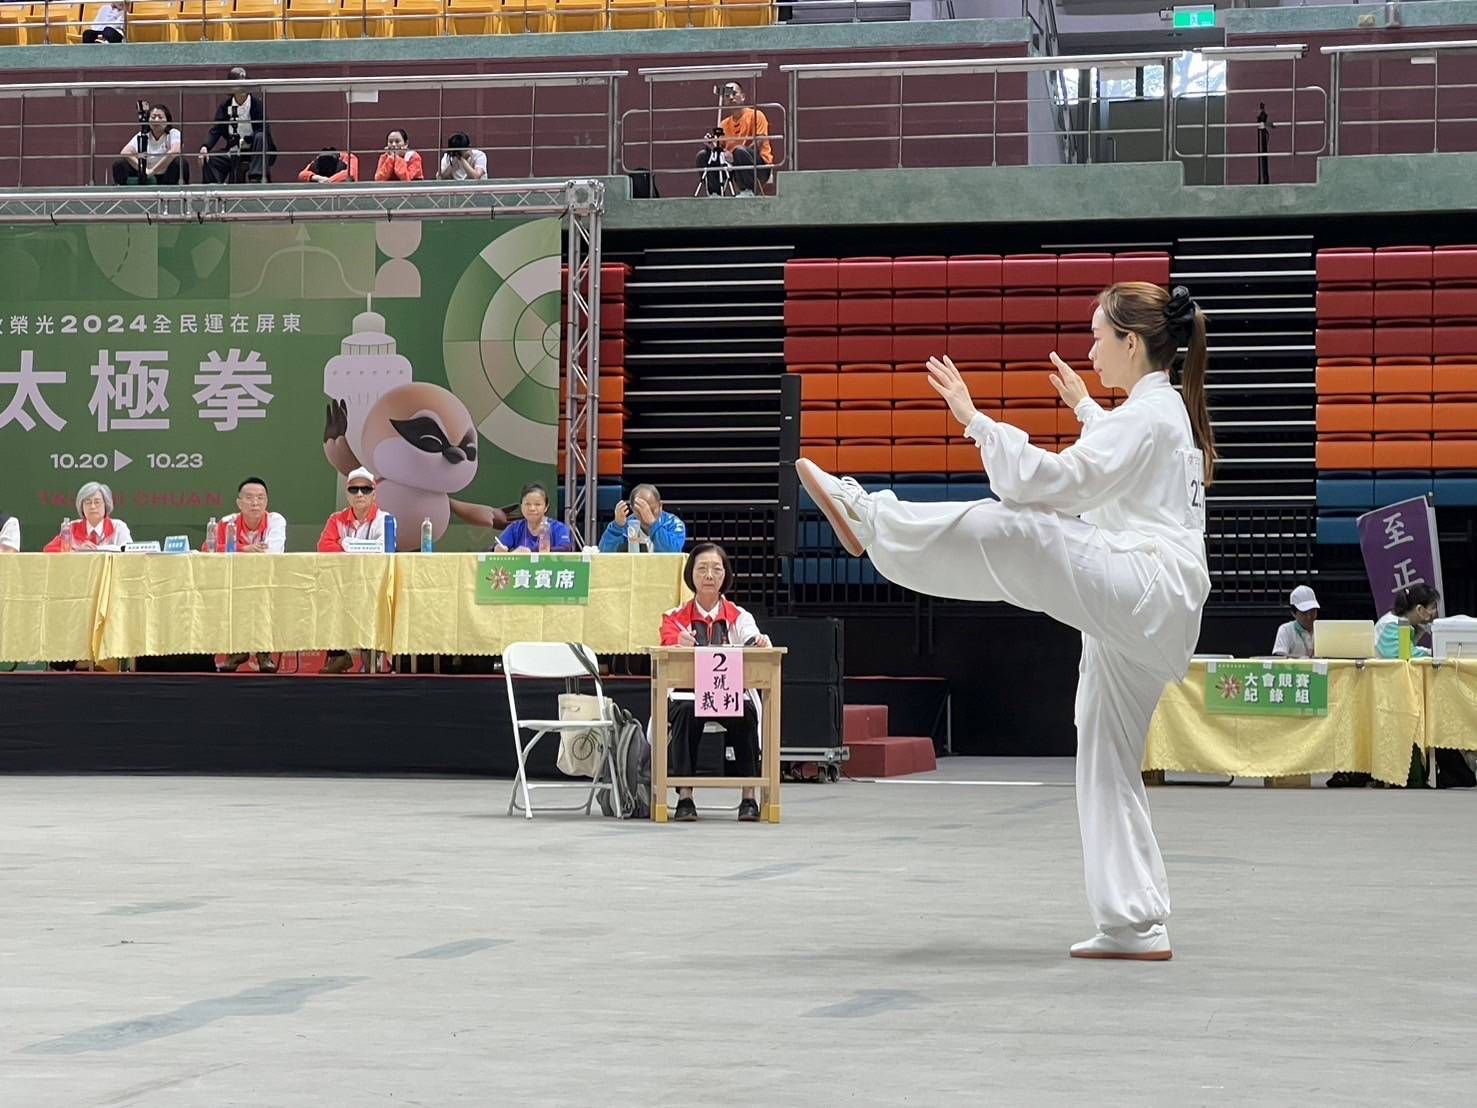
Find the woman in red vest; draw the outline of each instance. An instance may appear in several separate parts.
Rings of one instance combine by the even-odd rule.
[[[760,632],[752,614],[723,596],[723,586],[732,580],[731,564],[723,547],[713,543],[699,543],[689,554],[684,571],[684,581],[695,595],[691,601],[664,614],[660,637],[662,646],[771,646],[769,638]],[[696,774],[698,747],[708,722],[725,729],[724,776],[756,777],[759,771],[758,721],[753,701],[746,701],[742,717],[700,718],[690,694],[675,694],[668,704],[670,773],[674,776],[691,776]],[[691,822],[698,818],[691,788],[679,788],[674,821]],[[743,789],[738,818],[740,822],[758,822],[759,812],[752,786]]]
[[[43,549],[50,553],[60,552],[117,551],[133,541],[127,524],[112,517],[114,498],[110,486],[90,480],[79,489],[75,503],[80,519],[68,523]]]

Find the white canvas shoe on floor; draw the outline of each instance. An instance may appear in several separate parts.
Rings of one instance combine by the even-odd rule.
[[[861,556],[873,540],[871,496],[851,477],[839,479],[827,473],[808,459],[801,458],[796,464],[797,475],[814,502],[827,518],[843,547],[852,556]]]
[[[1125,927],[1101,930],[1092,938],[1070,946],[1070,956],[1077,958],[1156,961],[1172,959],[1172,952],[1166,928],[1162,923],[1156,923],[1144,928]]]

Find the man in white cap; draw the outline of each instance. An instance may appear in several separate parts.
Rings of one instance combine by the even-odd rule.
[[[1275,657],[1300,658],[1310,658],[1314,656],[1314,626],[1318,617],[1319,603],[1312,587],[1301,585],[1292,590],[1289,601],[1292,608],[1293,619],[1281,625],[1278,629],[1272,653]]]
[[[367,468],[359,467],[350,472],[345,479],[349,507],[328,517],[317,546],[318,551],[327,553],[344,552],[343,542],[346,538],[383,540],[387,514],[378,509],[376,501],[375,478]],[[353,658],[346,650],[329,651],[322,673],[337,674],[349,672],[353,665]]]

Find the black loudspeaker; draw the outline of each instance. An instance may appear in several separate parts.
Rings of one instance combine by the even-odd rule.
[[[786,647],[789,651],[783,660],[783,671],[786,691],[792,682],[840,685],[843,673],[844,644],[843,623],[840,619],[820,618],[781,617],[767,619],[762,626],[776,646]]]
[[[794,465],[800,450],[801,394],[801,380],[798,374],[784,373],[781,378],[781,415],[779,471],[778,476],[779,506],[776,528],[776,553],[783,557],[793,556],[796,549],[799,488]]]
[[[783,689],[781,746],[783,750],[834,748],[842,745],[843,704],[841,686],[809,683],[793,683],[786,678]]]

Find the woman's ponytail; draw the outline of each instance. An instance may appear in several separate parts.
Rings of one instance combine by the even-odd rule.
[[[1182,397],[1189,415],[1194,439],[1204,458],[1204,484],[1208,489],[1213,483],[1213,472],[1217,454],[1206,394],[1206,379],[1208,362],[1206,320],[1204,312],[1196,306],[1187,341],[1187,350],[1181,372]]]

